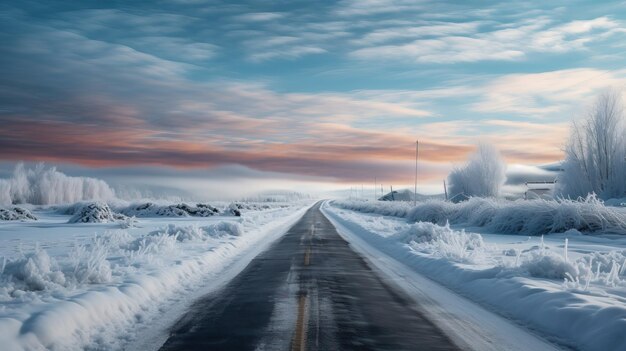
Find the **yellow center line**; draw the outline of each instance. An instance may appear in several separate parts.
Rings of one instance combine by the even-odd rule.
[[[293,351],[306,351],[306,343],[307,325],[305,315],[306,315],[307,295],[302,293],[299,297],[298,306],[298,317],[296,325],[296,329],[291,349]]]

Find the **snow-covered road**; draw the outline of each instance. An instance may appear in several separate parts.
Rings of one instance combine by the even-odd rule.
[[[420,307],[417,312],[407,301],[388,308],[405,317],[407,326],[414,322],[410,315],[429,320],[460,348],[476,350],[551,350],[566,348],[595,351],[626,349],[626,308],[626,239],[621,235],[581,235],[577,230],[534,237],[486,233],[482,227],[447,226],[358,211],[326,201],[310,220],[316,225],[326,220],[324,235],[331,235],[336,229],[353,250],[316,246],[314,239],[324,237],[297,233],[299,249],[282,250],[294,257],[303,253],[305,262],[334,262],[333,270],[303,268],[286,259],[283,271],[296,272],[283,279],[287,287],[275,302],[269,323],[288,345],[304,322],[295,317],[315,307],[320,315],[308,315],[315,330],[331,330],[325,345],[344,345],[363,336],[346,334],[345,330],[359,330],[352,324],[340,321],[346,308],[356,311],[348,320],[362,318],[393,298],[373,288],[380,281]],[[228,297],[241,295],[243,301],[257,292],[243,277],[273,244],[296,223],[307,222],[303,215],[311,205],[311,201],[279,205],[262,205],[238,218],[227,214],[205,217],[161,217],[151,214],[125,229],[127,221],[107,223],[68,223],[69,215],[50,208],[33,208],[39,220],[0,223],[0,344],[11,350],[51,349],[55,350],[90,349],[158,349],[167,340],[172,326],[203,297],[225,291],[238,280],[242,288],[229,289]],[[336,296],[361,297],[368,303],[379,298],[378,305],[331,303]],[[396,335],[395,344],[407,345],[417,336],[394,329],[383,334]],[[311,299],[298,303],[303,286]],[[366,317],[365,325],[375,325],[378,320]],[[369,262],[365,266],[357,264],[362,256]],[[374,203],[356,206],[370,210]],[[611,217],[619,224],[621,213]],[[327,283],[326,288],[309,290]],[[265,276],[275,276],[270,269]]]

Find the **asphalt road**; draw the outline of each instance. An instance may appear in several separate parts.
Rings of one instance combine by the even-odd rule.
[[[321,212],[319,203],[307,212],[283,237],[255,259],[234,279],[222,289],[197,301],[188,312],[171,330],[171,334],[161,350],[459,350],[420,310],[419,305],[379,277],[336,231],[332,224]]]

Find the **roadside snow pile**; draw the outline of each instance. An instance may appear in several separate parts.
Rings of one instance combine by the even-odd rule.
[[[239,223],[227,221],[221,221],[207,226],[188,225],[190,226],[178,226],[171,224],[164,228],[150,233],[151,236],[156,236],[165,235],[173,237],[178,241],[182,242],[189,241],[204,241],[210,238],[219,238],[227,236],[241,236],[243,233],[243,226]]]
[[[227,206],[225,204],[219,207],[204,203],[198,203],[194,206],[186,203],[170,204],[159,204],[151,202],[135,204],[117,208],[118,212],[128,216],[143,217],[209,217],[219,215],[241,216],[243,212],[252,211],[262,211],[290,207],[286,204],[274,203],[268,204],[246,203],[232,203]]]
[[[188,217],[192,216],[199,217],[208,217],[220,214],[220,210],[210,205],[200,203],[195,206],[192,206],[185,203],[166,205],[160,205],[150,202],[141,204],[133,205],[120,209],[121,213],[128,216],[143,217]]]
[[[106,203],[98,202],[85,204],[80,205],[79,210],[69,219],[68,223],[107,223],[119,221],[125,221],[127,217],[121,214],[113,212]]]
[[[12,208],[0,208],[0,220],[5,221],[12,221],[16,220],[21,221],[34,220],[38,219],[28,210],[24,208],[16,207]]]
[[[545,200],[541,199],[509,201],[475,197],[457,204],[436,200],[431,200],[420,203],[416,206],[406,203],[373,202],[337,200],[332,203],[338,207],[366,213],[374,213],[387,216],[393,216],[405,218],[410,222],[423,221],[443,225],[447,222],[466,226],[479,227],[485,227],[489,232],[512,234],[537,235],[553,233],[560,233],[573,229],[587,233],[595,233],[599,232],[626,235],[626,217],[617,211],[607,207],[595,196],[591,195],[586,198],[577,201],[571,200]]]
[[[234,216],[240,217],[243,212],[252,211],[258,211],[274,209],[279,208],[284,208],[288,206],[286,205],[274,204],[270,205],[266,204],[246,203],[231,203],[227,209],[228,213]]]
[[[0,179],[0,204],[6,204],[28,203],[38,205],[69,203],[87,200],[109,200],[115,198],[115,194],[108,184],[99,179],[84,177],[71,177],[57,171],[55,167],[45,168],[45,164],[39,164],[33,169],[26,169],[23,163],[18,163],[14,170],[13,177],[8,179]]]
[[[373,216],[326,205],[324,211],[342,234],[348,237],[357,236],[372,247],[402,263],[408,267],[473,300],[487,305],[494,310],[554,337],[562,343],[580,350],[601,351],[626,349],[626,340],[623,336],[626,325],[626,305],[623,298],[626,294],[626,250],[611,249],[615,239],[581,236],[573,230],[568,233],[579,242],[576,250],[569,250],[569,237],[564,237],[558,245],[553,238],[550,244],[546,244],[543,238],[530,238],[522,241],[516,240],[503,250],[505,235],[490,235],[484,237],[480,234],[454,230],[449,227],[422,222],[412,224],[390,217],[378,217],[372,222]],[[391,230],[380,230],[384,222]],[[608,251],[592,251],[596,248],[603,248]],[[485,238],[492,238],[493,243],[489,243]],[[624,239],[620,239],[620,245],[624,245]]]

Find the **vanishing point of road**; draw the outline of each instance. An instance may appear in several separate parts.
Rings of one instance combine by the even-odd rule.
[[[459,350],[448,337],[437,328],[420,310],[419,304],[380,277],[359,254],[351,248],[321,211],[319,203],[314,206],[282,237],[266,251],[258,256],[235,278],[223,288],[198,300],[181,320],[173,326],[162,350]]]

